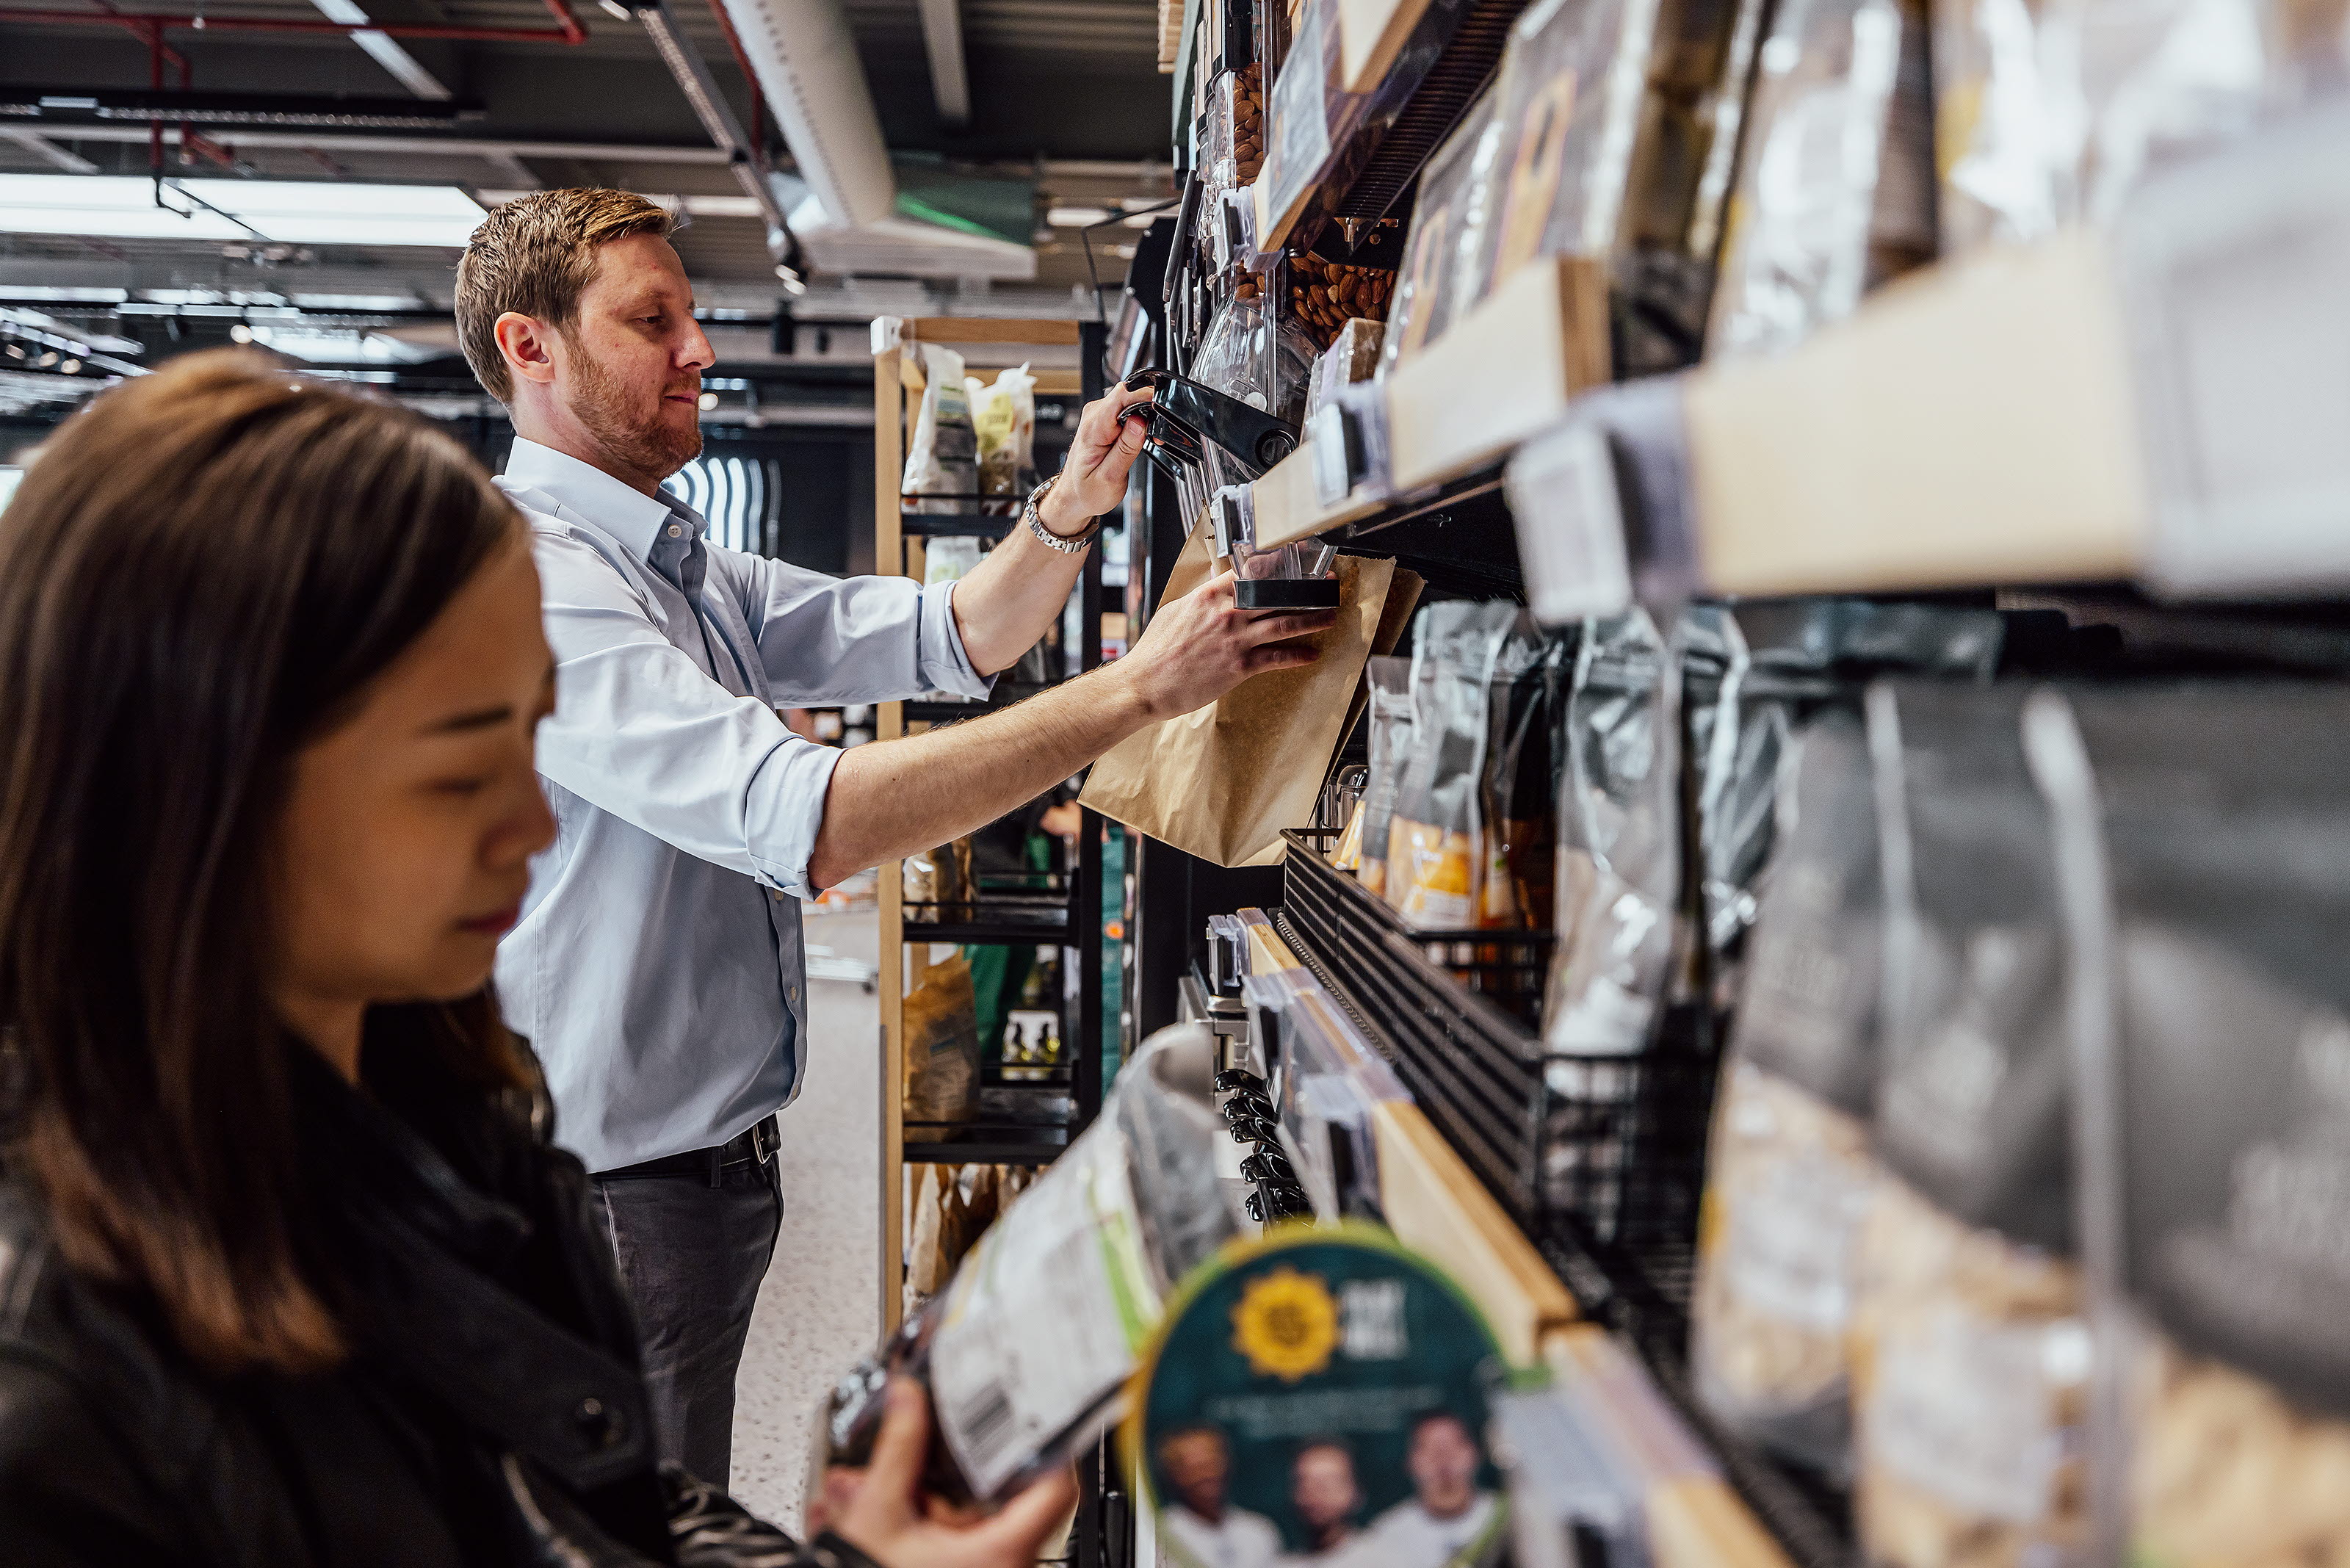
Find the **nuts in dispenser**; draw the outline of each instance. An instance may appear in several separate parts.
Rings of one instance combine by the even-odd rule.
[[[1289,258],[1291,315],[1312,337],[1318,350],[1327,348],[1349,319],[1385,320],[1395,278],[1393,271],[1329,262],[1307,253]]]

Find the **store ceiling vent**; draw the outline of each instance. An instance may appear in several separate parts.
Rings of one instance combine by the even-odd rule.
[[[896,182],[876,109],[839,0],[721,0],[790,149],[806,196],[785,204],[791,227],[814,267],[824,272],[1018,280],[1035,277],[1034,250],[993,237],[898,216]]]

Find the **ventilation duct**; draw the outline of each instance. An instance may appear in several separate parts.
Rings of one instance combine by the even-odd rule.
[[[721,0],[793,155],[797,179],[776,178],[790,224],[812,265],[820,271],[1020,280],[1035,277],[1035,257],[1030,247],[901,217],[897,211],[897,184],[872,98],[839,0]]]

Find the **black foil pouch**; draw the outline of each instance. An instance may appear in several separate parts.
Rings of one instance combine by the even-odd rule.
[[[2061,831],[2074,963],[2074,1042],[2082,1075],[2081,1230],[2099,1311],[2101,1396],[2094,1406],[2104,1539],[2143,1562],[2329,1562],[2350,1551],[2350,695],[2337,687],[2249,684],[2053,693],[2034,704],[2031,752]]]
[[[2020,722],[2028,689],[2015,684],[1974,689],[1904,680],[1877,684],[1868,694],[1868,734],[1876,774],[1885,911],[1883,961],[1884,1046],[1875,1121],[1881,1158],[1923,1197],[1957,1220],[2054,1253],[2069,1253],[2073,1240],[2062,938],[2049,818],[2024,759]]]

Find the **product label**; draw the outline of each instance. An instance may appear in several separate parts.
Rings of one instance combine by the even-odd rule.
[[[2067,1363],[2086,1358],[2072,1353],[2069,1341],[2085,1341],[2085,1330],[2075,1319],[2050,1324],[2005,1326],[1989,1324],[1954,1305],[1930,1310],[1887,1333],[1879,1347],[1877,1387],[1867,1412],[1866,1439],[1876,1459],[1904,1480],[1960,1511],[2019,1525],[2037,1524],[2048,1519],[2066,1434],[2056,1427],[2047,1371],[2052,1356]]]
[[[1161,1305],[1139,1236],[1123,1139],[1111,1135],[1075,1147],[1029,1190],[1005,1220],[990,1230],[958,1273],[931,1350],[931,1373],[938,1421],[950,1449],[980,1496],[994,1494],[1051,1441],[1116,1390],[1134,1368],[1140,1345],[1156,1323]]]
[[[1731,1290],[1763,1313],[1791,1324],[1821,1330],[1842,1328],[1850,1311],[1850,1260],[1859,1221],[1866,1210],[1867,1189],[1846,1163],[1801,1156],[1771,1161],[1761,1168],[1752,1186],[1730,1204],[1725,1261]]]

